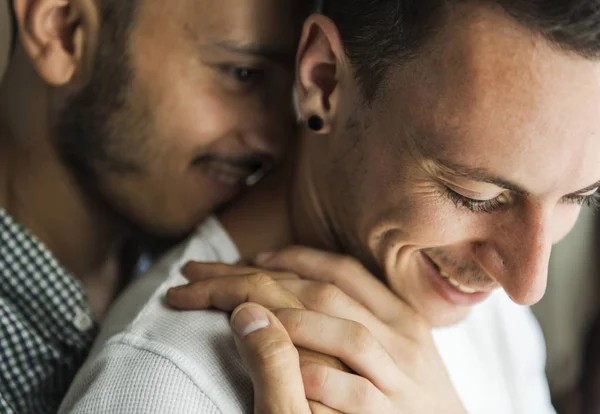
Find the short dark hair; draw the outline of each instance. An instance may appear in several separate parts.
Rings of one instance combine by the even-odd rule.
[[[346,52],[355,70],[367,102],[371,103],[380,90],[382,82],[391,65],[401,63],[415,57],[435,34],[451,9],[461,3],[468,3],[470,0],[324,0],[323,13],[329,17],[336,23],[344,43]],[[478,4],[487,4],[500,6],[519,23],[531,29],[539,32],[552,42],[564,49],[578,53],[586,57],[595,58],[600,56],[600,0],[479,0]]]
[[[102,0],[100,10],[103,24],[115,31],[114,36],[122,38],[122,35],[129,31],[136,16],[139,0]],[[304,19],[308,14],[319,11],[321,8],[322,0],[299,0],[297,4],[297,11],[300,18]],[[10,18],[12,22],[11,54],[13,53],[16,46],[18,36],[18,29],[16,17],[14,10],[14,0],[8,0]]]

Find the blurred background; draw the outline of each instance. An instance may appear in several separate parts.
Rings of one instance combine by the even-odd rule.
[[[575,229],[554,249],[550,265],[550,274],[547,292],[543,300],[533,308],[546,338],[548,355],[547,372],[553,396],[554,403],[559,414],[600,414],[600,314],[599,310],[600,294],[600,222],[590,209],[584,208]],[[0,0],[0,82],[7,63],[11,46],[10,40],[11,29],[6,1]]]
[[[552,250],[547,292],[543,299],[533,309],[542,327],[547,342],[547,373],[553,395],[554,404],[559,414],[585,414],[600,413],[600,315],[599,311],[600,293],[600,221],[591,209],[584,208],[574,230]]]

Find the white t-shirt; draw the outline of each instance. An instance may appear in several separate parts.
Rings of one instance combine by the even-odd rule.
[[[164,305],[164,296],[168,288],[187,283],[179,270],[188,260],[235,263],[240,256],[232,241],[216,219],[208,219],[190,239],[162,259],[120,297],[108,316],[102,333],[88,360],[76,378],[61,408],[60,413],[105,413],[174,414],[197,413],[224,414],[252,413],[252,385],[235,347],[227,314],[215,311],[177,312]],[[433,331],[436,343],[458,393],[469,413],[494,414],[542,414],[553,413],[544,372],[545,350],[540,330],[528,309],[513,304],[504,293],[498,292],[476,308],[466,320],[456,326]]]

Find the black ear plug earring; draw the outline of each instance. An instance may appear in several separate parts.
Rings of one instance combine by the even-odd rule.
[[[324,127],[324,120],[320,117],[316,115],[312,115],[308,120],[308,127],[312,130],[316,132],[321,131]]]

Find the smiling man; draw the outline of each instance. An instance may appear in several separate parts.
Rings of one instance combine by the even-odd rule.
[[[254,411],[260,413],[309,413],[308,398],[315,412],[380,413],[552,413],[544,373],[543,339],[526,305],[537,302],[544,293],[551,246],[571,229],[583,204],[593,204],[600,177],[600,26],[598,1],[406,1],[328,0],[322,15],[313,15],[306,22],[297,60],[297,97],[304,124],[293,168],[281,170],[216,220],[208,220],[198,233],[153,268],[143,283],[125,294],[109,319],[114,334],[86,364],[63,407],[66,412],[168,412],[251,413],[254,384]],[[186,282],[179,269],[189,260],[233,262],[255,260],[274,271],[195,264],[184,269],[195,284],[169,292],[168,300],[179,307],[234,309],[240,302],[258,302],[274,312],[250,304],[234,311],[232,336],[226,315],[215,311],[178,313],[164,305],[163,296],[168,289]],[[332,257],[298,248],[264,255],[294,243],[346,254],[334,281],[339,290],[314,281],[296,279],[289,269],[314,280]],[[298,361],[291,344],[338,357],[355,372]],[[300,268],[296,257],[312,254],[313,263]],[[234,354],[234,338],[243,358]]]
[[[135,258],[129,259],[125,253],[135,251],[142,236],[179,237],[188,233],[212,212],[231,200],[249,183],[254,182],[278,159],[295,127],[292,104],[293,62],[303,18],[309,14],[310,2],[273,0],[177,0],[10,0],[11,12],[18,25],[18,37],[0,89],[0,344],[0,412],[39,413],[55,412],[72,378],[87,353],[108,306],[132,275]]]

